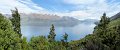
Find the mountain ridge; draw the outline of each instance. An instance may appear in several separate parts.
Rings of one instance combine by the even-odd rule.
[[[116,14],[109,19],[114,20],[116,20],[114,19],[120,18],[120,12]]]
[[[43,26],[48,25],[48,26],[52,24],[60,26],[73,26],[77,25],[81,23],[88,24],[92,24],[96,22],[97,21],[99,21],[94,19],[89,19],[79,20],[73,17],[66,16],[62,16],[62,17],[57,15],[45,14],[38,14],[34,13],[28,14],[22,13],[20,14],[21,16],[21,24],[24,25],[30,25],[41,26],[42,25]],[[8,14],[5,16],[10,16],[8,17],[12,16]]]

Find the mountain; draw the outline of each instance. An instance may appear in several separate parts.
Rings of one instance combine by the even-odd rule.
[[[80,23],[91,24],[95,24],[100,21],[96,19],[86,19],[84,20],[80,20]]]
[[[40,14],[32,13],[28,14],[22,13],[20,14],[21,16],[21,24],[25,26],[27,25],[34,26],[51,26],[49,25],[54,24],[56,26],[65,26],[72,27],[77,25],[81,23],[88,24],[93,24],[99,20],[93,19],[91,19],[79,20],[75,18],[67,16],[63,16],[61,17],[57,15],[45,14]],[[11,17],[11,15],[7,14],[4,15],[6,16]]]
[[[21,13],[21,17],[23,18],[27,17],[28,18],[35,19],[33,18],[38,19],[51,20],[57,20],[61,17],[60,16],[48,14],[43,14],[31,13],[29,14]]]
[[[110,18],[112,20],[116,20],[114,19],[120,18],[120,12]]]
[[[21,21],[22,25],[27,25],[40,26],[51,26],[49,25],[53,24],[57,26],[74,26],[78,24],[79,24],[79,20],[72,17],[65,16],[61,17],[56,15],[44,14],[38,14],[33,13],[29,14],[21,14]]]

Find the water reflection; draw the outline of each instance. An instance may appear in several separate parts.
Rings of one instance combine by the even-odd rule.
[[[62,36],[65,32],[69,35],[68,39],[69,41],[72,40],[79,40],[79,39],[84,37],[88,34],[92,33],[93,29],[95,25],[93,24],[89,24],[81,23],[77,25],[72,27],[59,26],[55,25],[56,39],[56,40],[60,40],[62,37]],[[32,26],[34,25],[30,26],[31,25],[23,26],[22,24],[22,28],[21,26],[23,36],[27,37],[27,38],[29,41],[32,36],[37,36],[42,35],[47,36],[48,35],[50,30],[49,30],[51,26]]]

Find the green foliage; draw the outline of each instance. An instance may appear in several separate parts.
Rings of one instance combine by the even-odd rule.
[[[68,34],[66,32],[63,36],[63,40],[62,38],[61,41],[62,45],[66,47],[67,50],[68,48],[68,41],[67,43],[68,38]]]
[[[110,28],[118,26],[120,26],[120,18],[119,18],[115,20],[113,20],[111,21],[108,26]]]
[[[120,48],[119,49],[120,45],[120,30],[119,32],[120,28],[120,25],[119,24],[120,20],[116,19],[118,20],[110,21],[109,18],[106,17],[106,14],[104,14],[101,19],[99,23],[95,28],[93,33],[95,33],[90,35],[89,35],[85,37],[83,42],[81,43],[84,47],[83,46],[84,50],[119,50]]]
[[[64,39],[63,40],[67,42],[68,38],[68,34],[66,32],[63,36]]]
[[[19,49],[17,50],[21,49],[21,46],[20,39],[17,33],[15,33],[12,29],[12,25],[10,21],[1,14],[0,15],[0,50],[15,50]]]
[[[27,41],[26,37],[23,37],[21,41],[21,49],[24,50],[30,50],[30,48]]]
[[[55,35],[56,37],[55,30],[53,23],[50,29],[50,32],[48,36],[49,43],[50,42],[56,41],[55,40]]]
[[[9,29],[9,30],[12,29],[12,26],[10,21],[5,17],[1,14],[0,15],[0,29],[4,30]]]
[[[16,10],[11,10],[12,12],[12,18],[10,19],[12,23],[14,31],[19,34],[20,38],[22,36],[21,31],[20,25],[21,27],[20,22],[20,15],[17,8],[14,9]]]
[[[102,16],[100,21],[98,25],[94,28],[94,32],[93,33],[97,34],[100,38],[100,35],[105,34],[107,30],[108,29],[106,29],[109,22],[110,22],[109,18],[107,18],[105,13],[104,12],[103,16]]]
[[[60,41],[56,41],[55,38],[56,34],[55,33],[55,29],[53,23],[50,29],[50,32],[47,39],[45,36],[42,36],[32,37],[30,41],[27,41],[25,37],[21,37],[20,21],[20,16],[17,9],[16,10],[12,10],[12,18],[10,20],[5,17],[1,14],[0,15],[0,50],[120,50],[120,18],[119,18],[115,20],[110,21],[110,19],[106,17],[106,14],[104,13],[99,23],[95,28],[93,34],[90,34],[83,38],[79,40],[69,41],[68,43],[67,39],[68,41],[68,35],[66,32],[63,36],[63,39]]]
[[[36,37],[32,37],[29,43],[30,46],[32,50],[48,50],[49,48],[48,44],[49,46],[49,44],[47,40],[44,36],[40,36]]]
[[[48,42],[48,40],[43,36],[39,36],[37,37],[32,37],[29,43],[30,50],[65,50],[65,47],[60,43],[62,42],[57,41],[59,42]]]
[[[49,42],[49,50],[66,50],[68,49],[64,46],[62,44],[60,41],[57,41],[53,42]]]

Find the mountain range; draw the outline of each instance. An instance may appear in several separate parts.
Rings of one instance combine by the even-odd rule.
[[[21,17],[21,24],[24,25],[38,26],[48,26],[52,24],[56,25],[57,26],[71,26],[69,27],[77,25],[81,23],[88,24],[92,24],[96,22],[97,21],[99,21],[95,19],[91,19],[79,20],[75,18],[67,16],[61,16],[63,17],[56,15],[47,14],[43,14],[29,13],[31,14],[20,13]],[[9,16],[9,17],[12,15],[7,14],[4,16]]]

